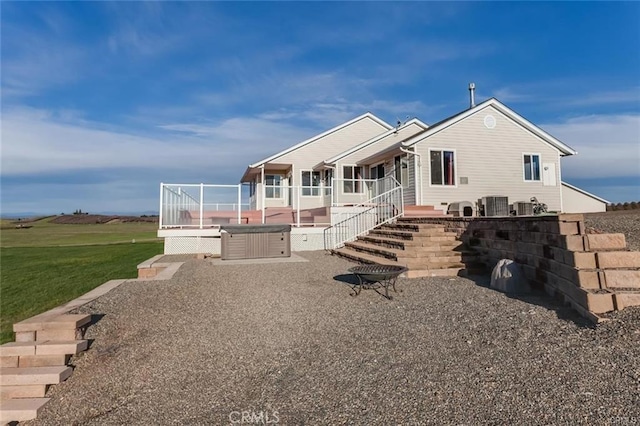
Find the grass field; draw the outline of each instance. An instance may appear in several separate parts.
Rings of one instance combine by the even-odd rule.
[[[105,244],[136,241],[144,241],[157,240],[156,235],[158,225],[153,223],[143,223],[86,224],[80,225],[64,225],[51,223],[52,217],[27,224],[33,227],[18,229],[14,225],[3,219],[3,229],[0,235],[0,246],[5,247],[33,247],[69,245],[86,245]]]
[[[4,228],[0,233],[0,342],[4,343],[13,339],[12,324],[67,302],[112,279],[133,278],[137,275],[136,265],[154,255],[162,253],[162,243],[155,237],[157,225],[152,223],[126,223],[95,225],[67,225],[51,224],[50,218],[28,224],[34,227],[23,229],[7,228],[10,224],[4,220],[2,224]]]

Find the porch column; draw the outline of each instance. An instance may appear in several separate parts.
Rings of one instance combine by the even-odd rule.
[[[262,188],[261,211],[262,211],[261,216],[261,223],[265,225],[265,220],[266,216],[265,212],[266,190],[265,182],[264,163],[261,167],[261,184]]]

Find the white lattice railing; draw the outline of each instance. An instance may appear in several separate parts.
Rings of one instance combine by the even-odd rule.
[[[353,241],[358,237],[383,224],[388,223],[403,215],[403,191],[401,186],[394,180],[394,187],[374,197],[367,202],[355,207],[362,209],[361,211],[354,213],[354,215],[329,227],[324,230],[324,244],[325,250],[335,249],[343,246],[345,242]]]

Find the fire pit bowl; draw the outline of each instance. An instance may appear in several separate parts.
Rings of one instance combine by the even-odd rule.
[[[358,296],[363,288],[372,289],[376,290],[381,287],[386,291],[383,296],[390,300],[393,298],[388,293],[389,286],[393,288],[394,292],[397,292],[395,285],[397,277],[409,269],[398,265],[377,265],[363,265],[350,268],[349,272],[353,273],[358,279],[358,283],[352,287],[353,291],[352,296]]]

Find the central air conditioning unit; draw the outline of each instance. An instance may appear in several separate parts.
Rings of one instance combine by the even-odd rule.
[[[483,214],[485,216],[509,216],[509,211],[508,196],[485,196],[479,201],[482,206]]]
[[[524,202],[520,201],[518,202],[514,202],[513,205],[513,213],[514,211],[516,216],[528,216],[533,215],[533,203],[529,202]]]

